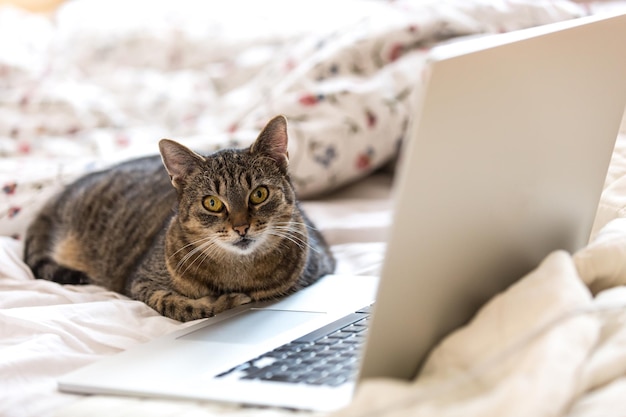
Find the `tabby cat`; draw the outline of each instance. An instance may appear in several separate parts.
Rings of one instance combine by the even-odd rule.
[[[144,302],[164,316],[183,321],[209,317],[222,311],[251,301],[280,297],[307,286],[334,270],[335,262],[325,241],[299,206],[288,172],[287,125],[283,115],[270,120],[250,148],[222,150],[208,156],[202,156],[171,140],[163,139],[159,144],[161,156],[146,157],[123,163],[107,170],[86,175],[69,186],[45,206],[27,230],[25,246],[25,259],[37,278],[68,284],[92,284],[99,285]]]

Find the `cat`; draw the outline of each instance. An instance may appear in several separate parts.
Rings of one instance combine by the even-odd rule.
[[[172,140],[164,139],[159,142],[160,155],[135,159],[80,178],[47,203],[28,228],[25,240],[24,258],[36,277],[64,284],[95,284],[142,301],[162,315],[180,321],[188,321],[212,316],[227,309],[253,301],[277,298],[294,292],[315,282],[321,277],[334,271],[335,260],[326,241],[300,207],[288,171],[287,122],[284,116],[277,116],[268,122],[252,145],[243,149],[225,149],[205,157]]]

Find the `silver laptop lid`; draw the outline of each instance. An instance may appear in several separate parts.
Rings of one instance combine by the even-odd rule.
[[[403,161],[395,188],[395,214],[362,369],[361,377],[383,376],[413,378],[431,348],[448,332],[467,321],[481,304],[535,267],[550,252],[559,248],[573,252],[587,243],[626,101],[626,15],[606,18],[591,17],[433,48],[426,90],[402,156]]]

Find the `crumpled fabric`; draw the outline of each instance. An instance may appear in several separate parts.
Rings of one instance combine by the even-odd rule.
[[[468,324],[449,335],[433,350],[415,381],[405,382],[384,379],[365,381],[360,387],[352,404],[335,416],[472,416],[617,416],[623,414],[623,400],[626,389],[626,258],[626,219],[620,218],[609,222],[588,246],[573,255],[560,251],[550,254],[535,270],[489,301]]]
[[[365,177],[394,158],[399,151],[415,108],[415,95],[420,89],[427,50],[440,41],[513,30],[577,17],[587,12],[580,6],[566,0],[464,1],[401,0],[392,2],[356,0],[303,2],[234,0],[230,1],[150,0],[122,1],[79,0],[65,3],[51,18],[0,7],[0,234],[23,237],[26,226],[47,197],[78,176],[126,158],[157,153],[157,141],[164,137],[175,139],[203,153],[226,147],[250,145],[264,124],[277,114],[284,114],[289,122],[290,173],[301,198],[318,196]]]

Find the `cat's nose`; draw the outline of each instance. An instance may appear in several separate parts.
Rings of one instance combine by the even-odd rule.
[[[242,224],[244,225],[233,226],[233,229],[242,237],[246,235],[249,229],[249,224]]]

